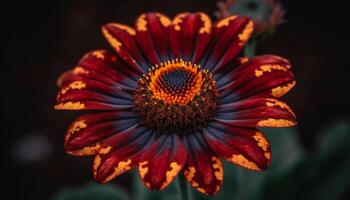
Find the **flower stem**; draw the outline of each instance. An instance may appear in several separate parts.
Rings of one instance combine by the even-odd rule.
[[[179,175],[178,178],[178,183],[180,195],[180,200],[192,200],[192,198],[189,186],[187,183],[186,179],[185,179],[184,175]]]

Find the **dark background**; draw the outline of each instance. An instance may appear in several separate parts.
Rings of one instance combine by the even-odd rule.
[[[3,149],[2,158],[4,191],[11,194],[11,199],[48,199],[65,185],[80,185],[91,179],[91,158],[78,158],[67,155],[63,150],[63,136],[68,125],[78,113],[53,110],[57,90],[55,81],[61,73],[73,67],[84,53],[91,50],[101,48],[111,49],[100,32],[100,26],[108,22],[115,21],[131,25],[140,13],[148,11],[159,11],[173,18],[178,12],[189,11],[205,11],[215,20],[216,0],[167,0],[151,1],[130,0],[124,1],[111,0],[97,1],[62,0],[40,2],[30,1],[21,2],[15,1],[9,5],[2,5],[2,32],[6,34],[2,38],[1,91],[1,145]],[[258,54],[278,54],[291,60],[296,78],[297,85],[285,98],[298,116],[299,139],[307,153],[313,154],[316,139],[323,124],[337,117],[349,118],[349,69],[349,50],[348,11],[337,1],[327,1],[323,3],[319,1],[281,1],[287,10],[287,23],[281,26],[275,35],[264,41],[258,48]],[[43,145],[46,153],[34,161],[18,158],[18,149],[23,139],[34,135],[45,139]],[[128,184],[129,176],[123,175],[116,182]]]

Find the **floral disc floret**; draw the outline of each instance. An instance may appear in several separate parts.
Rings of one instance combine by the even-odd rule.
[[[217,107],[218,93],[216,83],[211,74],[208,70],[204,69],[199,65],[179,59],[168,61],[150,68],[149,72],[144,74],[138,82],[138,86],[135,93],[134,100],[134,107],[142,122],[148,126],[156,129],[158,133],[167,132],[175,132],[181,135],[187,133],[195,132],[206,124],[215,116]]]

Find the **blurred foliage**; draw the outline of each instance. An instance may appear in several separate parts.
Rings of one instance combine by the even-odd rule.
[[[226,163],[225,164],[225,173],[224,182],[221,191],[214,197],[205,196],[193,190],[193,200],[261,200],[282,199],[286,200],[305,199],[319,199],[317,200],[329,199],[336,200],[345,198],[347,189],[350,189],[350,157],[349,153],[350,147],[350,122],[343,120],[338,120],[325,126],[320,134],[317,147],[313,153],[308,154],[304,152],[297,138],[297,129],[293,128],[273,129],[263,129],[270,141],[273,155],[272,166],[263,172],[254,172]],[[70,189],[64,190],[57,195],[53,200],[65,200],[76,199],[97,200],[102,199],[107,200],[111,199],[118,200],[128,199],[124,191],[112,185],[89,184],[78,189]],[[135,200],[173,200],[178,199],[177,179],[162,192],[152,192],[146,189],[139,180],[134,181],[133,194],[129,198]]]
[[[117,186],[110,184],[106,184],[104,185],[96,183],[89,183],[85,185],[80,187],[71,188],[67,188],[58,193],[52,200],[128,200],[129,198],[125,191],[120,188]]]

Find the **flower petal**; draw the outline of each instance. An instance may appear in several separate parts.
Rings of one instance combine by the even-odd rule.
[[[271,153],[270,146],[268,141],[262,133],[256,129],[247,129],[234,127],[219,123],[212,123],[204,129],[204,133],[206,140],[211,148],[213,150],[228,161],[230,162],[251,170],[260,171],[266,169],[270,165],[271,161]]]
[[[110,74],[110,73],[114,74],[115,73],[114,64],[115,63],[117,59],[115,55],[105,50],[101,49],[99,50],[94,50],[85,54],[80,60],[78,64],[78,66],[84,67],[87,70],[91,71],[95,71],[101,74],[106,75]]]
[[[135,70],[141,73],[146,71],[147,63],[143,57],[141,52],[137,45],[136,38],[136,31],[132,28],[126,25],[115,23],[110,23],[102,26],[102,31],[104,35],[107,40],[117,53],[121,59]]]
[[[202,60],[203,66],[210,70],[214,72],[219,70],[236,57],[250,37],[253,32],[254,27],[253,23],[250,19],[246,17],[235,16],[231,16],[221,20],[214,25],[213,29],[213,33],[212,42],[210,47],[207,52],[207,60]]]
[[[200,133],[196,133],[184,137],[185,144],[187,148],[189,153],[186,166],[184,169],[184,174],[187,180],[194,188],[200,192],[208,195],[212,195],[216,194],[219,190],[221,186],[223,179],[223,168],[221,160],[208,146],[203,137]]]
[[[155,65],[170,59],[169,53],[169,49],[168,28],[171,23],[170,19],[163,14],[159,13],[151,12],[153,13],[146,13],[139,16],[137,20],[135,25],[136,29],[136,34],[137,40],[145,55],[152,64]]]
[[[186,61],[190,61],[194,63],[198,62],[202,56],[208,45],[211,37],[212,29],[212,24],[210,18],[204,13],[199,12],[197,13],[183,13],[179,14],[173,19],[171,28],[170,29],[170,41],[174,56],[177,58],[181,58]]]
[[[96,155],[93,168],[94,174],[95,179],[100,182],[104,183],[108,182],[114,178],[127,171],[134,167],[139,162],[139,158],[142,151],[154,141],[154,135],[153,131],[141,126],[140,126],[130,128],[103,141],[101,144],[98,155]]]
[[[78,156],[82,156],[93,155],[97,153],[101,146],[101,142],[114,134],[116,134],[136,125],[138,121],[136,113],[128,111],[109,111],[111,112],[93,113],[89,114],[85,114],[77,118],[69,127],[65,137],[65,150],[70,154]]]
[[[83,79],[88,79],[98,81],[113,86],[117,86],[126,89],[130,90],[134,90],[137,84],[137,79],[141,74],[132,70],[122,62],[118,58],[112,54],[104,50],[94,50],[84,55],[76,67],[72,70],[63,74],[59,79],[58,82],[59,87],[74,81]]]
[[[74,70],[64,73],[59,79],[58,83],[61,88],[57,96],[57,104],[54,109],[65,110],[106,110],[131,108],[133,103],[132,100],[133,91],[137,84],[135,78],[138,77],[129,78],[133,76],[137,76],[135,71],[130,74],[126,74],[131,70],[116,68],[115,65],[119,63],[116,57],[104,50],[95,50],[85,55],[80,61],[78,65]]]
[[[55,105],[55,109],[62,110],[111,110],[133,108],[132,93],[131,93],[120,88],[111,86],[101,82],[87,79],[83,79],[75,81],[63,86],[59,92],[57,96],[57,104]]]
[[[164,135],[162,136],[142,154],[138,168],[140,176],[144,184],[150,189],[161,190],[171,183],[176,176],[182,169],[186,163],[187,155],[186,149],[179,137],[174,134]]]
[[[296,117],[290,107],[285,103],[281,101],[271,98],[251,98],[227,104],[219,105],[218,109],[218,113],[214,120],[234,126],[249,127],[285,127],[292,126],[296,124]]]
[[[228,69],[216,73],[217,81],[221,83],[219,89],[221,97],[221,103],[225,103],[249,97],[280,97],[286,93],[296,84],[292,73],[289,69],[291,64],[286,60],[276,56],[266,55],[248,59],[249,58],[241,59],[242,63],[237,67],[232,69],[228,65]],[[227,81],[231,79],[231,83]],[[226,84],[222,84],[223,82],[227,82]],[[218,74],[224,74],[221,76]]]

